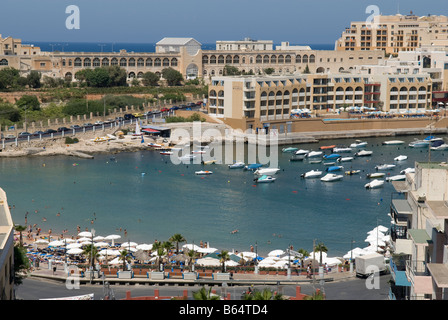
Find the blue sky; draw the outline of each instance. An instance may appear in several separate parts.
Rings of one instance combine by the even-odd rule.
[[[22,39],[26,41],[100,42],[123,42],[154,43],[165,37],[192,37],[203,43],[213,43],[217,40],[239,40],[245,37],[263,40],[272,40],[276,43],[287,41],[294,44],[332,44],[352,21],[365,21],[371,13],[366,13],[366,8],[370,5],[377,5],[383,15],[396,14],[399,8],[400,14],[408,14],[411,10],[418,15],[437,14],[448,15],[447,0],[428,0],[424,1],[406,0],[306,0],[169,0],[2,0],[2,17],[0,21],[0,34]],[[69,14],[64,13],[68,5],[76,5],[80,11],[80,30],[70,30],[66,28],[66,20]]]

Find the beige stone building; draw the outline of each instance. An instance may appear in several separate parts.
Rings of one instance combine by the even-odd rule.
[[[420,48],[430,46],[448,46],[448,17],[440,15],[417,16],[411,13],[410,15],[400,15],[402,14],[384,16],[380,15],[375,16],[372,21],[363,21],[351,22],[350,26],[343,31],[341,37],[335,42],[335,50],[342,51],[375,50],[378,49],[384,50],[388,54],[398,54],[399,51],[411,51]]]
[[[14,227],[8,204],[6,194],[3,189],[0,189],[0,300],[10,300],[14,299]]]

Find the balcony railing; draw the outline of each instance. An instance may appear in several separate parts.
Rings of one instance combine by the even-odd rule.
[[[409,280],[413,285],[414,283],[414,277],[417,276],[427,276],[429,275],[428,271],[426,267],[426,262],[424,261],[423,261],[410,260],[406,261],[406,274]]]

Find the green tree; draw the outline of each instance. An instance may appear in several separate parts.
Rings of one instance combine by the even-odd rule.
[[[275,69],[273,68],[267,68],[263,70],[265,74],[269,75],[274,73]]]
[[[127,86],[127,77],[126,70],[118,66],[109,66],[105,67],[102,67],[108,72],[110,79],[110,83],[109,85],[113,87],[123,86]]]
[[[275,292],[272,291],[266,288],[261,291],[256,289],[251,293],[245,293],[242,298],[242,300],[284,300],[284,298],[282,294]]]
[[[160,75],[157,74],[152,72],[145,72],[142,76],[142,84],[145,86],[157,86],[160,79]]]
[[[222,250],[221,253],[220,253],[217,255],[220,260],[220,263],[222,263],[222,272],[225,272],[225,262],[230,260],[230,256],[228,251],[224,250]]]
[[[233,66],[225,65],[223,71],[223,75],[225,76],[229,76],[240,75],[241,73],[238,69],[238,68]]]
[[[22,247],[23,247],[23,237],[22,232],[26,230],[27,229],[26,226],[19,225],[15,225],[14,227],[17,232],[19,232],[19,246]]]
[[[186,239],[180,234],[174,234],[174,235],[170,237],[169,241],[176,243],[176,253],[179,253],[179,243],[186,242]]]
[[[7,89],[14,86],[16,83],[19,77],[19,70],[9,67],[0,70],[0,89]]]
[[[30,88],[40,88],[41,86],[41,73],[35,70],[31,70],[27,77],[28,84]]]
[[[98,250],[94,245],[90,244],[89,244],[87,245],[86,245],[82,253],[84,255],[85,255],[90,264],[91,265],[93,266],[94,265],[96,260],[99,258],[99,254]]]
[[[178,71],[171,68],[166,68],[162,70],[162,77],[166,80],[168,85],[171,86],[175,86],[180,85],[183,80],[183,78],[182,74]]]
[[[320,258],[319,263],[322,264],[322,252],[328,252],[328,248],[324,245],[325,244],[321,242],[319,243],[318,243],[314,249],[314,252],[319,252],[320,254]]]
[[[126,270],[126,263],[130,263],[131,259],[127,250],[125,249],[123,250],[122,250],[118,253],[120,254],[118,259],[121,261],[122,261],[123,265],[122,264],[123,271]]]
[[[306,64],[305,70],[302,72],[305,74],[310,74],[309,66],[307,65]]]
[[[17,285],[23,284],[22,283],[25,276],[25,271],[29,269],[30,267],[30,263],[28,258],[26,255],[27,250],[24,246],[14,246],[14,284]]]
[[[17,107],[10,103],[0,102],[0,121],[4,124],[11,124],[17,122],[21,120],[21,116],[20,112]]]
[[[108,70],[104,68],[97,68],[92,71],[88,73],[87,74],[87,79],[86,79],[88,86],[95,87],[109,87],[111,83],[111,78]]]
[[[206,287],[202,287],[200,290],[196,291],[193,292],[193,296],[194,300],[220,300],[220,297],[211,293],[211,286],[208,290],[208,291],[204,288]]]
[[[309,252],[305,249],[302,248],[297,251],[302,255],[301,258],[301,266],[303,269],[304,265],[304,258],[308,256],[309,256]]]
[[[40,110],[40,103],[37,97],[33,95],[23,95],[18,101],[17,99],[16,106],[24,111],[26,107],[26,110]]]
[[[187,262],[187,266],[190,271],[191,271],[191,266],[192,268],[193,262],[194,260],[199,257],[199,255],[197,251],[193,250],[188,250],[186,254],[188,258]]]

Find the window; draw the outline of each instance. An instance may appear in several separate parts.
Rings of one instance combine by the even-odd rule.
[[[4,59],[3,59],[1,60],[0,61],[0,65],[3,66],[8,66],[8,60]]]
[[[134,67],[135,65],[135,59],[134,58],[130,58],[128,62],[128,64],[130,67]]]

